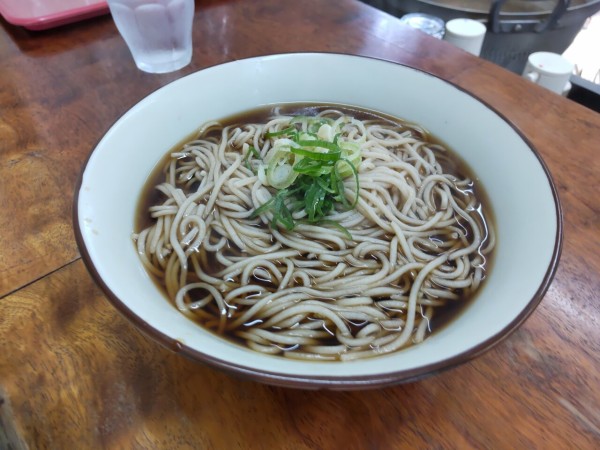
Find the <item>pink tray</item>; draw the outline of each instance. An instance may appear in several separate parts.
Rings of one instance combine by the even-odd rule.
[[[104,14],[108,12],[108,7],[105,0],[0,0],[0,13],[9,23],[27,28],[31,30],[42,30],[82,20]]]

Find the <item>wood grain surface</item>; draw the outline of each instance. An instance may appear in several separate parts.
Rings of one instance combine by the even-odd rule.
[[[197,2],[194,26],[194,53],[191,65],[178,72],[154,76],[137,70],[109,15],[45,32],[29,32],[0,21],[0,344],[0,427],[0,448],[63,449],[198,449],[242,449],[543,448],[600,449],[600,204],[598,192],[600,137],[600,115],[536,86],[503,69],[401,25],[395,18],[356,1],[205,0]],[[72,230],[73,190],[81,168],[93,147],[113,122],[139,99],[166,83],[204,67],[249,56],[294,51],[331,51],[382,57],[429,71],[473,93],[511,121],[539,151],[554,177],[563,206],[565,239],[560,267],[547,295],[530,318],[506,340],[472,362],[421,381],[385,389],[357,392],[297,391],[245,381],[188,360],[155,344],[121,317],[94,284],[79,257]]]

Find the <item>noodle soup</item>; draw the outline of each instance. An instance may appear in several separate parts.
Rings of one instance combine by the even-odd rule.
[[[141,197],[134,240],[143,263],[179,311],[211,330],[259,352],[313,360],[350,360],[390,353],[423,341],[432,331],[452,319],[472,299],[485,278],[495,241],[489,207],[468,168],[442,144],[419,126],[374,112],[340,105],[290,104],[261,108],[201,126],[200,131],[172,149],[150,177]]]

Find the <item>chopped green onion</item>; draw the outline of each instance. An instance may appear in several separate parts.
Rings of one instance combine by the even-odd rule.
[[[324,148],[333,152],[340,153],[341,151],[340,147],[336,144],[332,142],[317,139],[313,140],[300,140],[296,142],[302,147],[319,147]]]
[[[266,174],[269,185],[278,189],[284,189],[291,185],[299,174],[293,168],[294,163],[300,158],[290,152],[288,148],[283,147],[277,150],[276,151],[269,161]]]
[[[265,138],[269,138],[274,137],[291,134],[297,133],[297,130],[293,127],[289,127],[282,130],[274,132],[269,132],[265,133]]]
[[[327,192],[317,183],[315,183],[310,185],[306,192],[305,197],[305,211],[307,212],[309,221],[314,222],[317,214],[321,215],[323,212],[323,204],[325,200]]]
[[[251,166],[250,161],[250,156],[253,156],[260,160],[260,154],[257,149],[252,146],[250,146],[244,158],[244,163],[247,168],[252,172],[256,175],[256,173],[255,169]]]
[[[315,177],[315,182],[320,185],[322,189],[329,193],[332,193],[337,194],[338,190],[337,192],[327,181],[327,177],[317,177],[316,179]]]
[[[300,148],[291,148],[290,151],[295,154],[315,160],[320,161],[336,161],[340,158],[341,152],[338,147],[338,152],[333,151],[325,153],[317,152]]]
[[[358,173],[355,166],[349,161],[345,159],[341,159],[337,161],[331,174],[331,185],[337,187],[338,200],[342,202],[347,209],[351,209],[355,207],[358,202],[359,196],[358,188],[359,184]],[[339,168],[340,164],[346,164],[350,169],[354,177],[356,185],[356,195],[354,200],[351,205],[344,195],[345,189],[343,181],[345,177],[341,175],[341,171]]]
[[[305,219],[298,220],[302,223],[320,223],[334,226],[349,239],[353,239],[347,229],[335,222],[324,218],[333,211],[336,203],[341,203],[347,210],[355,207],[358,201],[359,183],[357,167],[361,161],[360,144],[343,140],[341,129],[335,124],[335,128],[321,129],[324,125],[334,126],[333,119],[299,116],[292,119],[288,127],[278,131],[265,133],[265,139],[274,138],[272,147],[264,159],[269,163],[266,169],[266,182],[278,190],[272,198],[253,212],[250,218],[255,218],[267,212],[272,214],[271,226],[275,227],[279,224],[292,231],[297,222],[293,215],[303,211],[306,215]],[[352,203],[346,198],[344,179],[353,175],[356,185],[356,195]],[[253,147],[246,156],[245,161],[249,166],[248,160],[251,154],[261,157]]]
[[[275,196],[273,196],[266,202],[259,207],[255,209],[249,217],[252,219],[259,217],[261,214],[265,213],[271,209],[272,208],[275,201]],[[276,194],[279,195],[285,195],[287,191],[283,190],[281,190]]]
[[[285,203],[283,196],[277,195],[275,198],[273,215],[274,213],[273,224],[274,227],[279,222],[287,229],[291,231],[295,225],[294,220],[292,214],[289,210]]]
[[[333,166],[325,164],[321,161],[309,158],[303,158],[297,163],[293,167],[294,171],[298,172],[298,173],[312,176],[317,177],[324,174],[329,174]]]
[[[318,222],[319,225],[328,225],[332,226],[342,232],[348,240],[353,240],[353,238],[349,230],[337,222],[327,219],[323,219]]]

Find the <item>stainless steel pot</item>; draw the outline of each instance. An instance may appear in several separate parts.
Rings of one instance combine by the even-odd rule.
[[[528,55],[537,51],[545,51],[561,53],[566,50],[582,27],[586,19],[600,10],[600,0],[362,0],[399,17],[409,13],[421,12],[439,17],[446,22],[455,18],[466,17],[484,22],[488,29],[481,53],[481,57],[496,63],[512,71],[520,74],[525,66]]]

